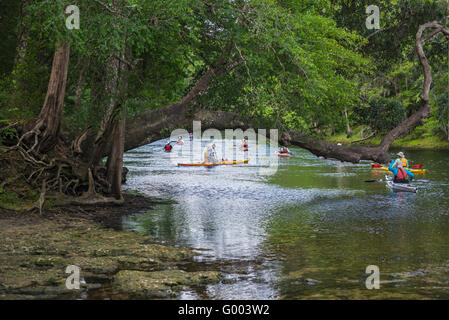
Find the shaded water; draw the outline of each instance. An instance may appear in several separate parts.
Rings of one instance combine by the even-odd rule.
[[[161,241],[205,250],[198,250],[197,260],[223,272],[225,278],[220,284],[181,294],[180,299],[289,299],[322,298],[449,298],[449,193],[448,152],[419,151],[407,153],[409,160],[415,163],[423,163],[428,170],[426,176],[418,176],[419,193],[393,193],[387,189],[384,182],[366,183],[368,179],[383,178],[385,172],[372,171],[368,162],[354,165],[320,159],[303,150],[293,148],[294,157],[279,162],[279,168],[274,175],[261,175],[255,161],[250,161],[249,165],[233,166],[180,168],[169,161],[170,155],[162,152],[163,140],[126,153],[125,164],[130,170],[126,188],[140,191],[146,194],[175,200],[175,204],[161,206],[147,213],[138,213],[124,218],[123,227],[146,234]],[[380,268],[381,289],[368,291],[365,286],[367,265],[376,265]],[[182,147],[176,145],[174,152],[190,147],[188,143]],[[237,151],[236,155],[243,158],[243,152]]]

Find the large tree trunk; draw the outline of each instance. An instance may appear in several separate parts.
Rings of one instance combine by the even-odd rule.
[[[57,142],[59,134],[62,118],[62,111],[66,87],[70,51],[68,43],[57,43],[52,66],[52,69],[45,101],[37,120],[33,124],[34,126],[33,130],[39,137],[39,142],[36,150],[42,153],[45,153],[53,149]]]
[[[124,143],[125,137],[124,133],[126,120],[124,111],[122,111],[121,114],[122,119],[116,119],[114,122],[114,127],[112,137],[112,146],[111,151],[108,157],[107,164],[107,179],[111,187],[110,194],[118,200],[123,200],[123,197],[121,189],[123,167],[123,163]]]

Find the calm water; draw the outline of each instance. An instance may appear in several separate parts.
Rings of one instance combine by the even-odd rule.
[[[250,160],[250,165],[179,168],[162,149],[165,139],[125,154],[125,164],[130,170],[126,188],[140,191],[148,195],[173,199],[174,205],[163,205],[149,212],[139,213],[124,218],[123,227],[143,233],[161,242],[198,248],[198,261],[204,261],[203,267],[222,271],[225,278],[220,284],[182,293],[179,299],[293,299],[338,298],[346,299],[369,298],[449,298],[449,153],[428,151],[406,152],[410,161],[424,164],[428,171],[426,175],[418,176],[419,193],[393,193],[387,189],[384,182],[366,183],[365,180],[384,177],[385,173],[372,171],[368,162],[360,164],[344,164],[318,158],[304,150],[292,148],[295,156],[286,160],[280,160],[278,170],[272,175],[263,175],[260,166],[268,163]],[[365,286],[367,265],[377,265],[380,269],[381,289],[368,291]],[[183,147],[175,146],[175,155],[183,151],[183,162],[189,162],[187,154],[190,146],[188,142]],[[235,151],[235,157],[243,158],[243,152]]]

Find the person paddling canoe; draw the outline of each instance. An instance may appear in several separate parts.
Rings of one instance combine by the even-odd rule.
[[[399,164],[397,163],[401,162],[403,167],[406,168],[410,167],[408,165],[408,161],[405,157],[404,153],[402,152],[398,152],[400,153],[397,153],[398,158],[399,157],[395,162],[395,164]]]
[[[414,174],[412,173],[408,170],[404,168],[402,161],[400,159],[396,160],[393,160],[390,165],[389,169],[394,175],[394,183],[408,183],[412,180],[414,179]]]
[[[218,162],[216,157],[215,144],[213,146],[209,146],[204,154],[204,162],[205,164],[210,163],[214,163]]]
[[[215,142],[211,147],[211,151],[209,155],[209,159],[214,163],[218,162],[217,154],[216,150],[216,147]]]

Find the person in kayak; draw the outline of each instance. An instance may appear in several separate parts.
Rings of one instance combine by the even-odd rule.
[[[408,168],[408,162],[403,152],[401,152],[397,153],[397,156],[400,157],[396,160],[396,164],[399,164],[397,163],[401,162],[403,167],[406,168]]]
[[[211,148],[207,148],[207,149],[204,153],[204,162],[205,164],[209,163],[209,149]]]
[[[242,148],[248,148],[248,143],[246,139],[244,139],[242,144]]]
[[[192,141],[193,141],[193,134],[191,133],[189,133],[189,140]]]
[[[184,140],[183,142],[181,135],[178,139],[177,144],[179,145],[183,145],[184,144]]]
[[[285,147],[281,147],[279,151],[280,154],[291,154],[290,150],[286,147],[284,146]]]
[[[173,147],[171,146],[170,142],[168,143],[164,146],[164,151],[169,152],[171,152]]]
[[[209,146],[205,152],[204,155],[204,163],[216,163],[219,161],[216,159],[216,155],[215,148],[211,146]]]
[[[213,162],[213,163],[217,163],[218,161],[216,149],[216,147],[215,142],[211,147],[209,155],[209,160]]]
[[[394,183],[410,183],[408,182],[414,179],[414,174],[409,171],[409,170],[405,169],[401,160],[399,158],[399,162],[398,160],[393,160],[390,165],[389,169],[394,175]]]

